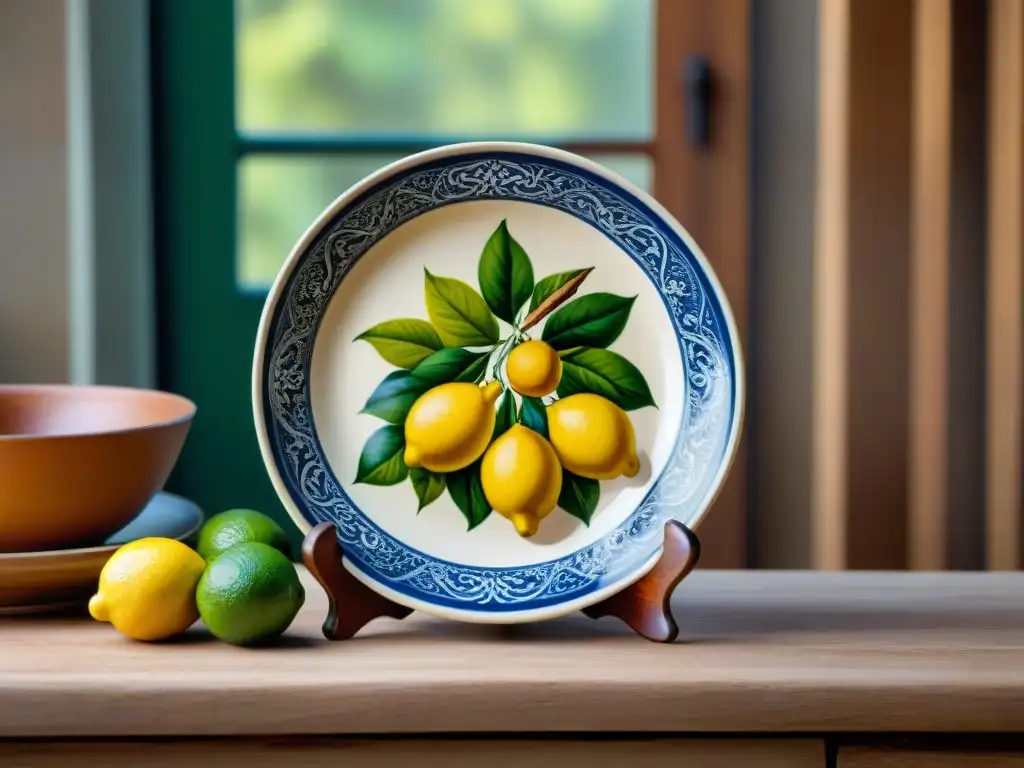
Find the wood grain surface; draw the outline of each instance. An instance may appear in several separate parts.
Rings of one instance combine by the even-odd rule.
[[[1024,753],[942,751],[894,750],[871,748],[844,748],[839,751],[837,768],[1024,768]]]
[[[79,743],[49,744],[0,744],[0,768],[64,768],[69,765],[101,765],[108,768],[183,766],[198,761],[206,768],[241,766],[248,768],[351,768],[397,768],[444,765],[448,768],[522,768],[555,768],[575,764],[599,768],[626,764],[639,768],[654,768],[669,765],[680,768],[822,768],[825,764],[824,742],[811,739],[786,741],[762,740],[643,740],[457,740],[346,741],[321,739],[316,741],[201,741],[188,743],[144,742],[113,744]]]
[[[674,594],[673,609],[680,622],[680,639],[671,644],[647,643],[614,618],[593,621],[579,614],[540,624],[508,627],[460,624],[413,614],[404,621],[378,618],[348,642],[332,643],[321,635],[328,602],[317,582],[303,569],[308,601],[278,648],[242,649],[214,641],[199,624],[176,642],[149,645],[129,641],[107,625],[80,618],[13,618],[0,620],[0,737],[221,736],[292,734],[377,734],[533,732],[757,733],[778,732],[1008,732],[1024,730],[1024,574],[1006,572],[930,573],[694,571]]]

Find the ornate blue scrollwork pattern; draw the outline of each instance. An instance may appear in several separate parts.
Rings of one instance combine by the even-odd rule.
[[[706,501],[723,460],[733,419],[734,355],[720,304],[689,248],[646,206],[601,178],[561,162],[513,152],[496,156],[453,156],[385,179],[337,214],[296,262],[276,307],[264,357],[265,419],[281,476],[296,506],[311,523],[334,522],[346,553],[367,575],[410,597],[433,604],[479,611],[526,610],[574,599],[620,577],[650,558],[659,547],[663,521],[673,518],[689,523]],[[641,505],[625,521],[603,539],[562,558],[526,567],[484,568],[439,560],[406,546],[373,523],[352,502],[328,466],[311,419],[308,371],[314,338],[329,299],[354,262],[385,235],[416,216],[445,205],[477,199],[509,199],[558,208],[590,224],[614,241],[641,267],[660,293],[679,339],[687,386],[684,418],[669,460]]]

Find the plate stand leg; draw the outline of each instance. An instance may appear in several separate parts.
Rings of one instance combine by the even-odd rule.
[[[680,582],[695,566],[700,554],[700,544],[696,534],[684,525],[674,520],[665,524],[663,553],[653,569],[640,579],[624,589],[601,602],[584,609],[586,615],[594,619],[606,616],[614,616],[626,623],[637,634],[651,641],[666,643],[672,642],[678,635],[678,626],[672,614],[670,602],[674,590]]]
[[[411,609],[397,604],[380,595],[355,578],[344,566],[342,558],[343,552],[337,538],[335,526],[331,523],[322,523],[311,529],[302,542],[302,555],[304,563],[325,590],[329,600],[329,613],[323,625],[323,634],[330,640],[342,640],[350,638],[373,619],[384,616],[402,620],[411,613]]]
[[[678,636],[678,627],[671,612],[670,600],[675,587],[695,566],[700,554],[699,539],[689,528],[675,521],[669,521],[665,527],[663,552],[653,569],[640,579],[604,601],[584,609],[586,615],[595,619],[606,616],[615,616],[624,622],[639,635],[654,642],[671,642]],[[333,523],[320,523],[307,534],[302,544],[303,562],[325,590],[329,600],[329,613],[323,625],[323,634],[330,640],[348,640],[373,619],[383,616],[399,619],[406,617],[413,611],[380,595],[355,578],[343,565],[342,553]]]

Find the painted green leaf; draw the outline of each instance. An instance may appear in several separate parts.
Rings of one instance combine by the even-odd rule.
[[[584,522],[588,526],[597,506],[600,496],[600,485],[598,481],[576,475],[563,468],[562,475],[562,486],[557,505],[568,513]]]
[[[635,410],[643,407],[656,405],[649,387],[642,373],[628,359],[608,350],[583,347],[562,354],[563,374],[557,393],[562,398],[582,391],[604,396],[626,411]]]
[[[429,386],[458,381],[474,382],[485,366],[489,351],[476,352],[460,347],[448,347],[432,354],[421,362],[412,370],[412,374]]]
[[[506,432],[517,421],[517,411],[515,399],[511,391],[506,390],[501,396],[497,409],[494,431],[492,435],[492,440],[495,440]]]
[[[380,428],[371,435],[365,444],[359,459],[355,483],[362,483],[380,486],[388,486],[398,484],[406,479],[409,471],[404,461],[405,440],[403,427],[395,425],[389,425]]]
[[[409,476],[418,500],[418,512],[439,498],[446,488],[446,480],[444,474],[438,474],[422,468],[416,467],[409,469]]]
[[[392,371],[370,395],[361,412],[373,415],[393,424],[402,424],[417,398],[429,388],[429,384],[406,370]]]
[[[386,361],[400,368],[411,369],[434,352],[443,348],[443,343],[432,325],[425,320],[410,318],[404,318],[386,321],[374,326],[357,336],[355,340],[363,340],[369,342]]]
[[[488,352],[469,366],[457,380],[467,382],[471,382],[475,383],[479,381],[484,373],[490,358],[490,352]]]
[[[534,274],[528,255],[508,231],[506,220],[502,221],[485,244],[478,266],[478,278],[482,295],[493,314],[509,323],[513,323],[519,309],[529,300],[534,289]]]
[[[522,424],[546,438],[548,437],[548,427],[547,412],[543,403],[540,399],[528,397],[524,397],[522,403],[521,412]]]
[[[481,346],[494,344],[498,341],[499,330],[497,321],[484,300],[473,288],[461,280],[434,275],[425,269],[425,298],[427,310],[433,324],[445,346]]]
[[[449,474],[446,477],[448,491],[453,501],[467,519],[468,530],[472,530],[484,521],[491,514],[492,509],[483,491],[480,473],[481,459],[465,468]]]
[[[609,293],[595,293],[582,296],[565,304],[548,317],[541,338],[556,349],[563,350],[578,346],[601,348],[608,347],[618,338],[625,326],[636,297],[624,297]]]
[[[537,282],[533,292],[529,307],[529,312],[533,312],[546,299],[564,287],[574,281],[583,282],[578,279],[590,272],[593,268],[588,268],[552,274]]]

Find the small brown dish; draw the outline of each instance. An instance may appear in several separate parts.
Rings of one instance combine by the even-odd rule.
[[[197,408],[185,397],[152,390],[98,386],[52,385],[1,385],[0,390],[0,552],[26,552],[96,546],[135,518],[164,484],[179,457]]]
[[[109,559],[121,545],[147,537],[173,538],[191,547],[205,518],[202,512],[192,501],[161,491],[156,494],[144,510],[127,526],[109,538],[102,546],[43,552],[0,554],[0,617],[23,614],[84,609],[90,597],[96,592],[99,575]]]

